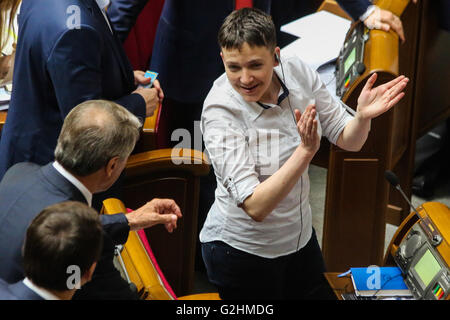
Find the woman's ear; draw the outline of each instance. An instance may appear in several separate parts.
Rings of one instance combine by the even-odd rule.
[[[274,51],[275,66],[278,66],[280,62],[280,48],[277,46]]]

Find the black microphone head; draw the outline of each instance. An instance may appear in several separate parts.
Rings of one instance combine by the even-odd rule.
[[[385,173],[385,177],[391,185],[395,187],[399,185],[399,181],[398,178],[395,173],[391,172],[393,171],[386,170]]]

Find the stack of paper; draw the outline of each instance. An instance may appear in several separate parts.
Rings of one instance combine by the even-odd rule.
[[[297,55],[314,70],[317,70],[320,66],[336,59],[344,42],[346,34],[351,25],[351,21],[338,16],[326,11],[320,11],[301,18],[282,26],[281,31],[291,34],[300,38],[283,48],[282,52],[284,53]]]
[[[10,100],[11,98],[11,93],[4,88],[6,87],[0,87],[0,111],[8,109]]]

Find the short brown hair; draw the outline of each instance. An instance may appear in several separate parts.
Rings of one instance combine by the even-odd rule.
[[[23,263],[25,276],[38,286],[51,290],[63,291],[68,290],[67,280],[70,275],[68,271],[68,266],[77,266],[82,276],[100,257],[103,243],[103,233],[99,215],[95,210],[80,202],[68,201],[49,206],[40,212],[33,220],[27,230],[23,251]]]
[[[276,30],[273,22],[271,16],[256,8],[241,8],[243,9],[233,11],[232,13],[227,16],[218,33],[218,42],[221,48],[230,49],[240,49],[245,42],[250,46],[264,46],[272,50],[276,48]]]

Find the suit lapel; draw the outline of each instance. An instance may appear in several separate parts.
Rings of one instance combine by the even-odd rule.
[[[95,0],[81,0],[89,10],[95,19],[100,30],[97,30],[104,35],[105,39],[105,44],[110,46],[113,55],[114,55],[123,75],[126,80],[126,83],[130,85],[129,90],[134,90],[134,79],[133,70],[131,65],[124,51],[122,44],[115,34],[114,27],[106,13],[106,16],[111,27],[110,29],[100,8],[97,4]],[[110,32],[112,28],[113,33]]]

